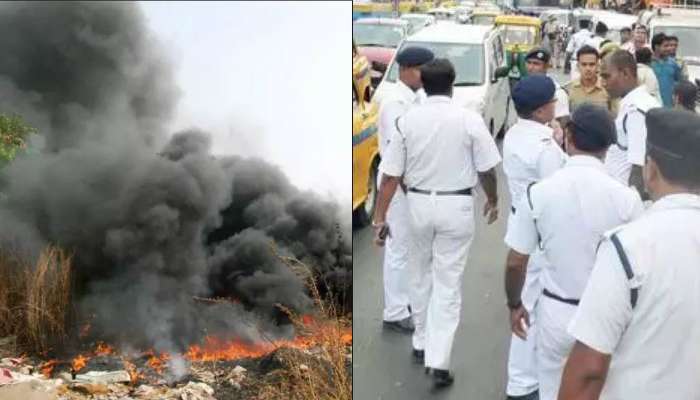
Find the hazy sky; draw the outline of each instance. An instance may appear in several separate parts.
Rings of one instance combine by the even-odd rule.
[[[165,45],[176,66],[178,82],[183,92],[172,130],[197,126],[212,133],[215,154],[258,155],[280,166],[296,185],[305,189],[312,189],[323,195],[330,193],[349,207],[351,195],[351,116],[346,75],[350,72],[351,2],[141,2],[149,26]]]

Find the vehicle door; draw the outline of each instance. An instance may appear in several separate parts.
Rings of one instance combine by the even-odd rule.
[[[510,87],[507,78],[496,78],[495,74],[497,68],[506,66],[505,51],[503,41],[500,32],[493,33],[487,43],[488,83],[488,88],[485,107],[487,114],[490,114],[490,118],[493,122],[493,126],[488,126],[492,130],[491,134],[496,135],[506,123],[507,113],[510,94]],[[490,123],[488,119],[486,124]]]

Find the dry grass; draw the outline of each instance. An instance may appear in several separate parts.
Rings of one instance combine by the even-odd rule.
[[[0,336],[16,336],[18,343],[28,351],[36,353],[46,352],[54,345],[62,343],[67,337],[67,321],[71,307],[71,256],[57,247],[50,246],[42,251],[35,265],[31,266],[8,253],[0,253],[0,316]]]
[[[278,256],[286,265],[305,280],[319,313],[321,329],[315,333],[319,351],[314,361],[307,357],[296,356],[292,353],[281,360],[285,368],[274,381],[264,384],[258,393],[258,400],[286,399],[295,400],[352,400],[352,382],[349,367],[347,340],[344,338],[352,322],[339,313],[330,293],[324,299],[320,294],[316,283],[318,278],[302,263],[294,258]],[[303,332],[308,329],[301,318],[290,310],[279,306],[287,313],[299,332]]]

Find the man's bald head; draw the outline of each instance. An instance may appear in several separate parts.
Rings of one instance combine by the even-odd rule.
[[[624,97],[630,91],[638,86],[637,71],[637,65],[636,60],[632,54],[625,50],[618,50],[604,57],[601,67],[601,77],[604,85],[611,97],[616,98]]]

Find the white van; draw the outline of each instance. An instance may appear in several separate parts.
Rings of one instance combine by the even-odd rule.
[[[609,30],[606,38],[618,44],[621,44],[621,30],[624,28],[628,28],[631,30],[632,25],[637,21],[637,17],[633,15],[624,14],[603,10],[589,10],[593,15],[591,26],[591,31],[595,31],[596,25],[600,22],[604,23],[608,28]]]
[[[510,96],[510,86],[507,78],[497,77],[506,70],[505,52],[500,31],[491,27],[478,25],[444,24],[437,24],[428,27],[409,37],[403,42],[397,54],[404,48],[412,46],[421,46],[432,50],[437,58],[448,58],[455,65],[456,75],[453,99],[458,103],[481,114],[487,126],[494,136],[504,133],[515,119],[515,111]],[[394,58],[375,94],[375,99],[380,102],[385,91],[390,89],[398,80],[398,67]]]

